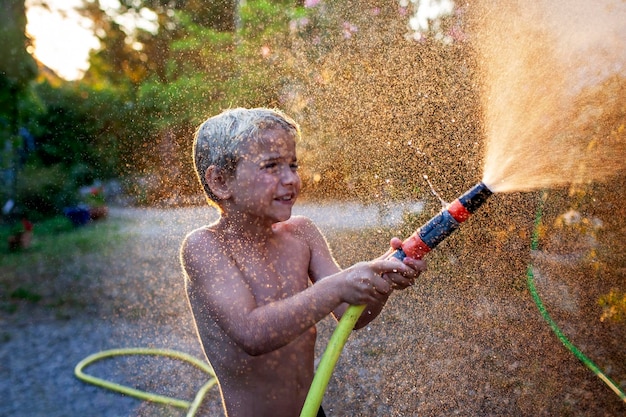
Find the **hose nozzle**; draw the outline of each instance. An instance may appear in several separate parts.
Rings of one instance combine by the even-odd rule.
[[[415,259],[421,259],[427,253],[434,248],[457,229],[461,223],[468,219],[493,193],[484,183],[480,182],[450,204],[449,203],[448,207],[432,218],[412,235],[402,243],[402,248],[397,250],[392,256],[401,260],[408,256]]]

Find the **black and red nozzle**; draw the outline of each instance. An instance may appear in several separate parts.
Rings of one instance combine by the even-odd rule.
[[[448,207],[432,218],[412,235],[402,243],[402,248],[397,250],[392,256],[401,260],[407,256],[416,259],[420,259],[456,230],[460,224],[469,218],[493,193],[484,183],[480,182],[464,194],[452,202]]]

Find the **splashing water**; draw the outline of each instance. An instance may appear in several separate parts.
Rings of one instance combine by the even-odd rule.
[[[483,181],[494,191],[525,191],[539,188],[605,180],[626,165],[626,2],[615,0],[593,2],[579,1],[496,2],[484,0],[476,7],[473,23],[483,78],[482,102],[487,142]]]

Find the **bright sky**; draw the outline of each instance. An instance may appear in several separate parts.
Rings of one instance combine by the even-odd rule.
[[[424,32],[428,31],[430,25],[433,20],[440,19],[442,16],[451,14],[454,9],[454,4],[453,0],[421,0],[419,1],[411,0],[412,3],[416,3],[416,10],[414,16],[409,21],[409,25],[411,29],[417,32]]]
[[[78,80],[88,68],[88,55],[90,50],[99,47],[99,42],[91,30],[91,21],[79,15],[73,8],[82,5],[82,0],[44,0],[49,5],[50,10],[37,5],[41,0],[26,0],[27,16],[27,31],[34,40],[34,49],[31,53],[60,76],[68,80]],[[136,26],[151,31],[156,31],[156,15],[147,9],[143,8],[137,16],[127,16],[114,15],[114,11],[119,5],[118,0],[99,0],[108,13],[113,13],[115,21],[132,31]]]
[[[90,49],[97,48],[99,43],[90,30],[90,21],[80,16],[73,8],[82,4],[81,0],[47,0],[51,10],[31,5],[37,2],[34,0],[26,0],[27,12],[27,31],[34,39],[34,49],[33,54],[43,63],[52,69],[60,76],[69,80],[81,79],[83,73],[88,67],[87,59]]]

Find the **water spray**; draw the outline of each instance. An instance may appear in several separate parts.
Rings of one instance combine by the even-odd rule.
[[[486,184],[480,182],[450,204],[421,227],[412,235],[403,242],[401,248],[396,250],[391,256],[401,260],[408,256],[415,259],[421,259],[452,233],[476,211],[493,193]],[[344,346],[358,319],[365,309],[365,305],[350,306],[343,315],[336,328],[320,361],[302,410],[300,417],[315,417],[321,405],[322,399],[336,363]]]

